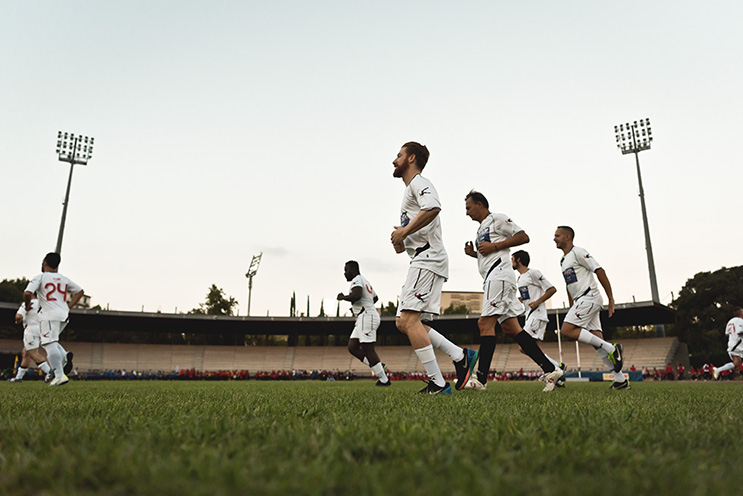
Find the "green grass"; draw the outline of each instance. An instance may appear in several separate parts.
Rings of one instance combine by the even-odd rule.
[[[631,391],[608,391],[608,384],[569,384],[567,389],[544,395],[538,383],[491,383],[485,393],[460,392],[449,398],[414,395],[423,383],[397,382],[390,388],[375,388],[372,382],[77,382],[55,389],[40,383],[0,384],[0,494],[334,494],[435,495],[526,494],[665,495],[722,494],[735,490],[743,474],[738,447],[743,436],[743,383],[636,383]]]

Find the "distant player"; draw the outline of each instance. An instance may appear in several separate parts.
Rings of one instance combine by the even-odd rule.
[[[721,372],[728,371],[735,371],[740,370],[743,354],[743,308],[736,306],[733,310],[733,316],[727,324],[725,333],[728,337],[728,353],[732,361],[718,368],[712,366],[712,373],[715,380],[717,380]]]
[[[15,324],[22,324],[24,328],[22,358],[16,377],[9,379],[9,382],[20,383],[31,365],[31,361],[35,362],[39,368],[44,372],[46,382],[49,382],[52,378],[51,370],[45,356],[41,351],[40,334],[38,314],[38,301],[35,297],[31,301],[31,309],[26,312],[25,303],[20,306],[15,316]]]
[[[604,363],[613,370],[614,380],[610,389],[630,389],[629,381],[622,375],[623,357],[621,344],[612,344],[604,340],[600,318],[603,301],[595,279],[594,273],[607,295],[608,301],[608,317],[614,314],[614,301],[611,285],[604,269],[586,250],[573,245],[574,231],[570,226],[558,226],[553,239],[557,248],[563,251],[564,255],[560,262],[562,273],[567,286],[569,302],[571,306],[560,330],[563,335],[594,347]]]
[[[482,312],[478,322],[481,339],[480,360],[476,376],[471,379],[468,388],[479,390],[485,389],[489,371],[496,344],[495,331],[496,324],[500,323],[504,333],[516,341],[520,347],[545,373],[540,379],[545,383],[543,391],[548,392],[553,390],[558,379],[563,376],[563,371],[557,367],[545,356],[532,336],[521,328],[517,318],[523,311],[523,306],[517,296],[516,278],[510,266],[510,247],[521,245],[529,242],[529,236],[505,214],[490,213],[488,201],[482,193],[472,190],[465,197],[466,215],[479,224],[475,246],[470,240],[465,243],[464,250],[465,254],[477,259],[478,270],[483,279],[483,293]]]
[[[29,283],[24,292],[25,307],[27,312],[31,310],[31,303],[34,293],[38,295],[40,305],[39,320],[41,338],[40,342],[46,352],[48,360],[54,373],[54,379],[50,382],[50,386],[62,385],[68,383],[68,378],[64,370],[65,366],[72,369],[72,353],[68,354],[59,343],[59,336],[66,326],[68,321],[69,311],[84,295],[83,289],[78,285],[66,277],[58,273],[58,269],[61,259],[60,254],[52,252],[47,254],[42,263],[42,273],[34,277]],[[72,295],[69,304],[65,301],[68,293]]]
[[[513,253],[511,258],[512,268],[518,272],[517,285],[519,292],[519,300],[525,305],[525,321],[524,330],[530,334],[536,341],[544,341],[547,325],[549,320],[545,303],[556,293],[556,289],[544,276],[540,271],[529,267],[530,259],[529,253],[522,249]],[[555,366],[564,370],[565,366],[544,354]],[[565,385],[562,378],[557,381],[556,386],[561,387]]]
[[[344,300],[352,303],[352,313],[356,318],[356,322],[348,344],[349,352],[369,367],[378,379],[376,383],[377,386],[390,386],[391,383],[375,350],[376,335],[381,322],[379,314],[374,305],[379,300],[372,286],[360,273],[359,264],[355,261],[348,261],[344,268],[344,277],[351,283],[349,294],[338,293],[337,300]]]
[[[403,144],[393,163],[394,167],[393,177],[402,179],[406,186],[401,207],[400,225],[395,227],[390,239],[397,254],[407,252],[411,260],[406,280],[402,288],[396,323],[398,329],[409,337],[411,343],[429,378],[428,385],[419,393],[430,394],[452,394],[451,386],[445,381],[437,362],[433,347],[440,349],[452,357],[457,373],[457,389],[461,389],[468,382],[477,360],[478,352],[458,347],[432,328],[421,323],[431,315],[439,313],[442,285],[448,277],[448,257],[443,244],[440,218],[441,204],[437,192],[432,183],[421,175],[429,157],[429,150],[424,146],[414,141]]]

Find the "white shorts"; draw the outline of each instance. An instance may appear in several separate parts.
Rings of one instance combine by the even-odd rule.
[[[569,310],[563,322],[572,324],[588,331],[602,331],[600,319],[600,312],[602,308],[602,301],[600,296],[592,298],[590,294],[578,299]]]
[[[377,331],[381,322],[378,312],[366,310],[359,315],[358,316],[353,331],[350,337],[352,339],[357,339],[362,343],[376,342]]]
[[[25,327],[24,332],[23,343],[24,341],[24,347],[27,351],[32,350],[39,348],[41,344],[40,325],[31,325]]]
[[[41,345],[59,341],[59,337],[61,333],[67,325],[67,321],[50,321],[40,320],[40,325]]]
[[[483,299],[481,316],[485,317],[494,316],[499,316],[498,323],[501,323],[508,319],[517,317],[523,312],[524,307],[517,297],[518,291],[514,282],[506,279],[492,279],[490,278],[485,280],[483,287]]]
[[[728,349],[728,353],[731,357],[736,356],[740,358],[743,358],[743,340],[738,340],[732,347]]]
[[[543,342],[547,326],[547,321],[537,319],[533,312],[531,315],[527,317],[523,330],[528,332],[533,338],[539,340]]]
[[[414,311],[423,314],[420,320],[425,320],[430,319],[430,314],[438,315],[440,313],[441,299],[441,292],[445,278],[428,270],[415,267],[410,267],[405,283],[402,288],[400,298],[400,303],[398,307],[397,316],[401,316],[401,311]]]

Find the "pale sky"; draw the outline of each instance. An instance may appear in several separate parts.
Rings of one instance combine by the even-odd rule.
[[[743,67],[741,62],[743,6],[738,1],[570,2],[234,1],[21,2],[0,0],[0,173],[1,279],[35,276],[45,253],[55,248],[69,166],[56,159],[57,130],[95,136],[96,144],[89,166],[75,166],[60,269],[92,295],[92,303],[118,310],[187,311],[201,302],[212,283],[240,301],[240,315],[247,310],[247,270],[252,256],[263,251],[263,260],[254,282],[251,315],[287,315],[293,290],[303,312],[309,295],[314,316],[324,298],[326,312],[335,315],[335,294],[349,289],[342,272],[345,261],[355,258],[383,301],[395,301],[405,277],[408,258],[394,253],[388,238],[398,219],[404,183],[392,177],[392,161],[402,143],[413,139],[427,145],[432,155],[424,173],[436,186],[442,202],[443,237],[451,260],[447,291],[478,291],[482,287],[475,260],[463,255],[464,242],[474,238],[477,225],[464,215],[464,196],[473,187],[487,195],[493,211],[506,213],[529,234],[532,262],[558,289],[553,306],[567,301],[552,236],[557,225],[568,224],[576,230],[576,245],[586,247],[608,272],[617,303],[651,299],[634,156],[621,154],[615,146],[613,125],[650,117],[655,141],[640,157],[661,300],[667,304],[693,274],[741,264],[740,195]]]

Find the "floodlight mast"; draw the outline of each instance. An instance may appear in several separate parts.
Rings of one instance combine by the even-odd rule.
[[[65,132],[59,131],[56,151],[60,161],[66,162],[70,163],[70,170],[63,207],[63,211],[58,236],[56,248],[56,252],[61,254],[61,250],[70,192],[74,164],[87,165],[88,160],[92,157],[94,138]]]
[[[645,239],[652,300],[655,302],[660,303],[655,267],[650,234],[639,160],[639,152],[650,149],[653,138],[650,125],[649,118],[631,123],[626,123],[614,126],[616,137],[617,146],[623,154],[634,153],[636,161],[636,168],[638,180]],[[657,337],[665,337],[664,325],[655,325]]]
[[[259,255],[253,256],[248,271],[245,275],[248,280],[248,297],[247,312],[247,316],[250,316],[250,312],[251,300],[252,294],[253,278],[257,273],[260,263],[262,255],[262,251]]]

